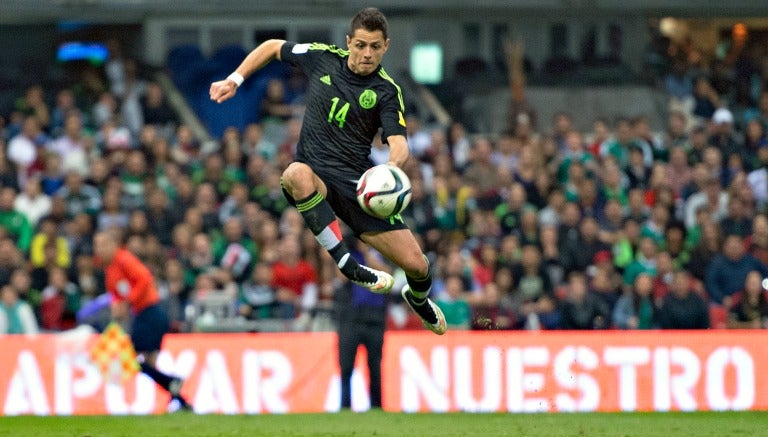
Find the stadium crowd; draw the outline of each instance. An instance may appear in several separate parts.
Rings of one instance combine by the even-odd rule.
[[[683,49],[670,58],[660,84],[670,96],[666,128],[654,133],[646,114],[613,114],[595,120],[590,131],[577,130],[568,112],[560,112],[550,121],[539,123],[529,106],[512,112],[509,131],[496,136],[467,131],[459,119],[446,127],[433,127],[412,116],[407,121],[412,157],[406,168],[413,185],[412,203],[403,214],[433,262],[435,273],[434,295],[453,329],[623,329],[737,327],[768,328],[768,303],[762,279],[768,276],[768,136],[768,72],[759,68],[767,62],[735,47],[736,55],[708,63]],[[205,154],[190,127],[180,121],[159,84],[143,76],[135,61],[115,56],[102,67],[85,67],[80,81],[59,90],[33,85],[20,94],[13,111],[4,115],[0,139],[0,333],[68,330],[82,322],[101,327],[109,320],[103,274],[93,254],[92,235],[97,230],[113,229],[154,274],[175,331],[268,328],[247,321],[278,321],[268,329],[323,330],[333,327],[333,295],[344,279],[280,192],[280,173],[292,161],[301,121],[301,96],[286,92],[286,82],[270,81],[259,123],[226,129],[215,152]],[[391,329],[420,326],[395,294],[390,298],[388,324]],[[370,155],[374,163],[387,162],[387,147],[376,142]]]

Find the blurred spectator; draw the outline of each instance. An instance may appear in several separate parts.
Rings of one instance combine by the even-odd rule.
[[[565,134],[565,142],[566,148],[562,156],[562,160],[557,170],[557,180],[562,183],[568,180],[569,170],[572,163],[578,163],[582,165],[589,171],[593,171],[597,168],[592,154],[587,152],[584,148],[585,146],[582,135],[578,130],[573,130]]]
[[[102,208],[97,215],[97,230],[106,230],[110,228],[117,228],[122,229],[127,227],[128,223],[128,213],[121,208],[121,197],[118,191],[110,189],[104,193],[102,200]]]
[[[24,115],[27,116],[31,115],[36,117],[39,123],[42,128],[47,128],[50,123],[50,111],[45,99],[44,90],[41,84],[35,84],[28,87],[25,92],[24,96],[16,100],[15,105],[15,109]]]
[[[657,314],[660,328],[665,329],[705,329],[709,328],[709,312],[706,302],[696,293],[691,290],[689,276],[688,272],[682,270],[674,272],[672,281],[670,285],[670,293],[665,296]]]
[[[665,87],[665,91],[674,102],[671,105],[687,106],[692,105],[692,102],[687,102],[693,99],[693,82],[692,78],[688,73],[688,67],[685,61],[679,59],[673,62],[671,69],[664,78]]]
[[[73,256],[77,256],[81,254],[89,254],[93,253],[92,238],[95,230],[94,219],[92,216],[86,213],[80,213],[64,224],[60,224],[65,226],[65,231],[70,251]],[[58,224],[59,223],[54,215],[47,216]]]
[[[40,222],[39,230],[32,239],[29,256],[32,267],[42,267],[46,266],[46,247],[50,244],[55,252],[55,265],[62,268],[69,267],[71,260],[71,254],[67,240],[59,233],[56,223],[51,218],[45,218]]]
[[[430,150],[431,142],[431,138],[427,129],[423,128],[421,121],[418,117],[409,114],[406,118],[407,140],[411,154],[421,162],[430,162],[432,157],[432,151]]]
[[[188,265],[184,266],[189,269],[194,276],[211,271],[214,267],[215,260],[211,246],[211,241],[209,235],[202,233],[196,233],[191,239],[191,244],[187,261]]]
[[[626,285],[634,284],[637,276],[644,273],[654,277],[656,273],[656,265],[658,250],[657,245],[654,239],[650,237],[643,237],[640,241],[637,254],[634,260],[625,268],[623,276],[623,283]]]
[[[699,208],[706,207],[710,212],[712,218],[715,222],[719,222],[727,215],[728,203],[728,194],[721,189],[721,182],[718,177],[710,176],[704,181],[704,186],[697,192],[688,198],[685,205],[685,224],[688,229],[694,228],[697,224],[696,215]]]
[[[197,163],[199,158],[200,146],[198,142],[195,138],[190,127],[186,125],[182,124],[177,127],[175,134],[175,140],[172,144],[171,149],[171,156],[174,161],[182,165],[188,165]]]
[[[281,172],[274,168],[266,169],[264,173],[263,183],[253,187],[250,193],[250,199],[259,205],[261,209],[267,212],[274,218],[279,218],[286,209],[290,206],[282,190],[281,179]]]
[[[275,295],[276,291],[272,285],[272,268],[270,264],[265,262],[257,262],[249,278],[241,283],[240,288],[239,314],[250,319],[262,319],[274,317],[275,313],[280,314],[281,312],[278,308],[275,312]]]
[[[692,169],[688,163],[686,151],[682,146],[675,146],[670,149],[670,154],[667,174],[667,183],[677,197],[683,193],[683,188],[691,182],[693,175]]]
[[[556,307],[556,302],[553,295],[553,285],[541,262],[541,254],[539,249],[533,245],[522,246],[520,262],[513,266],[512,274],[515,291],[512,298],[516,308],[519,308],[520,316],[519,320],[525,329],[536,330],[544,328],[549,329],[557,328],[559,324],[559,314]]]
[[[752,190],[758,210],[762,211],[766,211],[766,206],[768,206],[768,143],[760,146],[758,152],[759,167],[748,173],[747,179],[748,183]]]
[[[561,328],[569,330],[580,330],[603,329],[608,328],[610,317],[610,308],[599,298],[588,291],[588,283],[586,275],[582,272],[574,271],[569,274],[568,279],[568,290],[567,295],[561,307]]]
[[[452,158],[453,166],[460,171],[463,171],[469,160],[471,145],[470,140],[468,139],[466,130],[463,124],[458,121],[453,121],[449,127],[447,139],[450,147],[450,154]]]
[[[148,192],[145,212],[148,224],[148,229],[151,234],[157,236],[162,245],[168,247],[173,244],[172,237],[173,230],[179,220],[178,216],[179,212],[171,209],[168,203],[168,196],[161,188],[155,188]]]
[[[17,191],[19,187],[19,177],[15,167],[11,161],[7,158],[6,152],[5,141],[0,137],[0,188],[7,187],[12,188]]]
[[[705,283],[707,291],[712,301],[727,308],[731,307],[732,295],[743,288],[748,273],[754,270],[760,272],[764,278],[768,275],[768,268],[755,258],[745,252],[743,241],[740,236],[731,234],[726,236],[723,246],[722,254],[716,255],[711,262],[706,271]]]
[[[763,328],[768,328],[768,295],[763,285],[764,277],[762,273],[758,271],[752,271],[747,274],[743,288],[743,290],[736,294],[729,310],[729,314],[728,327],[740,329]]]
[[[484,138],[478,138],[473,143],[471,151],[471,158],[465,171],[462,178],[464,183],[473,189],[474,197],[478,208],[482,210],[493,210],[500,200],[498,189],[498,166],[492,159],[492,153],[493,149],[490,141]]]
[[[649,166],[653,165],[655,159],[663,161],[667,161],[669,151],[663,147],[664,145],[658,136],[651,132],[650,123],[647,115],[642,114],[635,117],[631,120],[632,131],[635,138],[635,142],[642,152],[645,164]]]
[[[613,309],[622,294],[620,286],[621,279],[617,273],[613,269],[610,263],[610,269],[605,269],[597,268],[592,275],[589,286],[590,293],[600,299],[612,314]],[[605,263],[605,261],[595,259],[598,265]],[[610,327],[612,323],[607,323],[605,327]]]
[[[23,192],[17,195],[14,201],[14,209],[25,216],[32,227],[35,227],[41,218],[49,214],[52,208],[52,203],[51,198],[42,191],[41,181],[39,177],[33,177],[26,181]]]
[[[287,236],[280,239],[279,258],[272,265],[272,286],[277,290],[276,298],[281,309],[281,318],[293,318],[299,315],[300,311],[308,311],[312,309],[317,301],[318,289],[317,271],[311,264],[301,257],[301,249],[297,236]]]
[[[15,166],[18,173],[18,177],[20,186],[24,186],[28,177],[40,169],[38,163],[40,153],[47,142],[48,138],[41,128],[39,120],[36,116],[31,115],[25,118],[21,132],[9,140],[7,148],[7,157]]]
[[[99,97],[97,103],[93,106],[91,119],[94,127],[100,130],[108,123],[112,123],[112,129],[117,128],[117,102],[114,96],[110,93],[105,91]],[[105,134],[101,139],[103,145],[107,145],[109,134]]]
[[[471,320],[473,330],[502,330],[513,329],[516,323],[516,316],[508,295],[504,292],[499,280],[487,284],[482,290],[473,303]]]
[[[629,154],[632,148],[639,147],[635,142],[630,119],[623,117],[618,117],[614,124],[615,138],[604,143],[600,151],[600,157],[612,156],[622,169],[629,165]],[[643,161],[644,164],[648,164]]]
[[[752,220],[750,217],[749,211],[745,208],[744,202],[738,197],[730,197],[728,204],[728,211],[727,216],[722,219],[720,223],[720,227],[724,235],[729,235],[733,234],[738,235],[744,239],[752,233]]]
[[[764,214],[757,214],[752,221],[752,233],[745,241],[746,252],[753,256],[765,265],[768,265],[768,217]]]
[[[600,191],[598,196],[603,203],[612,200],[618,201],[620,207],[626,207],[628,204],[627,190],[629,182],[625,175],[613,160],[605,160],[601,170],[601,180]]]
[[[61,135],[51,141],[48,145],[48,150],[58,155],[61,161],[61,170],[67,172],[71,170],[77,172],[81,175],[87,174],[88,167],[87,160],[87,149],[83,131],[82,119],[80,114],[76,112],[71,112],[66,117],[63,131]]]
[[[693,166],[702,162],[703,160],[703,152],[708,146],[708,129],[704,123],[696,123],[693,127],[689,136],[689,140],[686,146],[689,164]]]
[[[566,139],[567,134],[573,130],[573,120],[570,114],[566,112],[561,111],[554,114],[552,120],[552,134],[558,151],[562,151],[567,148]]]
[[[185,276],[183,263],[176,259],[168,259],[163,268],[163,272],[157,285],[160,299],[167,312],[171,327],[172,332],[183,332],[188,329],[185,324],[185,307],[190,296],[191,288],[190,284]]]
[[[81,295],[81,304],[84,305],[92,301],[100,295],[106,292],[104,280],[104,272],[96,268],[93,255],[83,253],[76,256],[75,262],[70,271],[70,278],[80,291]]]
[[[300,108],[291,103],[287,95],[285,85],[282,79],[270,79],[267,84],[265,96],[261,103],[259,117],[260,120],[265,121],[273,118],[279,120],[286,121],[298,113],[300,113]]]
[[[506,203],[501,203],[496,207],[495,212],[501,226],[501,231],[505,234],[513,233],[519,226],[524,208],[533,206],[527,203],[527,194],[522,184],[518,183],[513,183],[509,188]]]
[[[102,203],[101,194],[97,188],[84,182],[83,177],[78,171],[69,171],[66,175],[64,186],[55,192],[55,196],[66,200],[67,212],[71,217],[83,212],[93,215],[98,214],[102,207]]]
[[[743,149],[744,145],[741,139],[735,135],[733,128],[734,119],[731,111],[725,108],[718,108],[712,116],[712,134],[708,141],[710,145],[717,147],[723,157],[728,157],[733,154],[743,156],[744,151]]]
[[[169,126],[174,127],[178,122],[176,114],[174,110],[170,105],[161,86],[156,82],[148,82],[144,94],[139,98],[144,124],[149,125],[156,125],[162,129]]]
[[[692,112],[697,119],[709,120],[715,111],[720,105],[720,99],[717,93],[711,84],[710,80],[704,76],[700,76],[695,79],[693,92],[694,104]]]
[[[472,318],[472,311],[467,299],[467,292],[464,288],[462,279],[458,276],[453,275],[444,278],[444,292],[440,294],[440,297],[436,299],[436,303],[444,313],[446,318],[446,322],[450,329],[464,330],[471,328]]]
[[[661,141],[664,149],[669,152],[674,148],[682,147],[684,149],[688,141],[689,119],[685,113],[678,111],[670,111],[667,117],[667,124],[666,129],[662,136]],[[665,160],[669,159],[669,155],[665,156],[656,154],[655,159],[661,158]]]
[[[66,272],[63,268],[52,266],[49,270],[47,285],[42,289],[42,300],[40,309],[41,327],[47,330],[54,330],[59,331],[73,328],[76,324],[75,319],[75,314],[80,306],[80,298],[79,291],[76,286],[68,280]]]
[[[597,118],[592,123],[592,129],[591,138],[588,140],[587,149],[596,160],[600,156],[600,152],[605,142],[610,140],[612,135],[608,121],[604,118]]]
[[[76,105],[74,93],[68,88],[63,88],[57,92],[55,105],[51,111],[50,134],[57,138],[62,132],[64,128],[66,118],[69,113],[79,111]]]
[[[258,258],[257,248],[253,240],[245,236],[243,232],[243,227],[241,219],[233,217],[224,222],[223,233],[214,237],[212,244],[212,248],[214,256],[221,268],[227,270],[232,276],[234,280],[240,282],[246,278],[250,272],[250,267]]]
[[[39,330],[36,318],[30,305],[19,297],[16,289],[9,284],[0,287],[0,335],[5,334],[37,334]]]
[[[670,221],[670,216],[669,211],[665,205],[657,204],[652,209],[650,218],[644,222],[641,228],[641,237],[651,237],[658,246],[664,245],[667,227]]]
[[[652,329],[655,325],[655,317],[656,309],[651,295],[653,287],[652,276],[647,273],[640,273],[635,277],[630,290],[624,293],[618,300],[614,308],[612,318],[614,326],[620,329]]]
[[[275,158],[277,151],[277,146],[264,137],[262,126],[258,123],[250,123],[245,128],[241,147],[244,153],[249,157],[260,156],[266,160],[270,161]]]
[[[566,275],[570,276],[571,273],[576,271],[585,272],[592,263],[597,253],[604,251],[609,251],[610,247],[605,243],[599,240],[598,236],[599,228],[596,220],[591,217],[586,217],[580,222],[578,239],[567,242],[560,250],[561,254],[560,261]]]
[[[0,188],[0,231],[4,231],[6,235],[10,236],[17,245],[20,250],[25,253],[29,252],[33,232],[33,228],[25,215],[15,210],[14,205],[16,195],[16,191],[12,188],[8,187]]]

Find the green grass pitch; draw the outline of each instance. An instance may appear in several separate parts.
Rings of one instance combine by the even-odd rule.
[[[232,416],[218,415],[196,415],[189,413],[155,416],[119,416],[37,417],[29,416],[0,418],[0,436],[78,436],[180,437],[193,436],[471,436],[493,437],[498,436],[575,436],[580,437],[661,436],[666,437],[683,436],[712,437],[749,436],[768,436],[768,412],[683,413],[612,413],[536,414],[407,414],[376,411],[364,413],[344,412],[336,414],[304,414]]]

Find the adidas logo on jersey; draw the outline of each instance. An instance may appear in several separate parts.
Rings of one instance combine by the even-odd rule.
[[[327,85],[331,85],[331,79],[330,75],[326,74],[320,78],[320,81]]]

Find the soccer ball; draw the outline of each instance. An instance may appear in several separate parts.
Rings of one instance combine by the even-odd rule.
[[[398,167],[387,164],[380,164],[369,169],[361,176],[357,184],[357,200],[362,209],[372,216],[385,219],[401,213],[407,206],[411,198],[411,184],[407,175]]]

